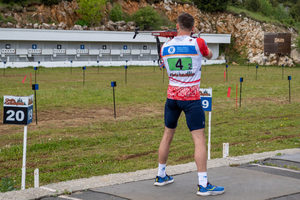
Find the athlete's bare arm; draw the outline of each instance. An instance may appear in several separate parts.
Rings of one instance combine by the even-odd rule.
[[[210,59],[212,58],[213,54],[211,50],[209,48],[209,53],[206,57],[205,55],[205,58]]]

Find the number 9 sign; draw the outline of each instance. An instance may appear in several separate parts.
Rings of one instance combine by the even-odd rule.
[[[200,88],[200,92],[202,107],[204,111],[212,111],[212,88],[210,88],[204,89]]]
[[[3,123],[6,124],[18,124],[27,125],[31,123],[33,118],[33,95],[27,97],[11,96],[4,96],[4,104]]]

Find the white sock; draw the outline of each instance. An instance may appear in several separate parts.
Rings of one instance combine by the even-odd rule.
[[[207,187],[207,181],[208,183],[207,176],[207,172],[198,172],[198,177],[199,185],[204,186],[202,187]]]
[[[158,171],[158,176],[163,177],[167,176],[166,175],[166,164],[160,164],[159,162]]]

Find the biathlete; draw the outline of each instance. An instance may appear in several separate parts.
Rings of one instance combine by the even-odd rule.
[[[197,167],[199,184],[198,185],[197,195],[205,196],[212,195],[216,195],[224,193],[224,187],[214,186],[208,182],[207,173],[207,159],[206,142],[204,130],[205,126],[205,114],[201,106],[199,87],[200,89],[201,71],[201,66],[202,58],[205,57],[208,59],[212,58],[212,52],[207,46],[206,42],[201,38],[194,38],[190,37],[194,27],[194,19],[189,13],[184,13],[178,16],[176,27],[178,35],[171,40],[163,44],[161,51],[161,56],[164,66],[166,67],[169,78],[169,84],[168,88],[164,114],[165,128],[163,136],[159,147],[158,158],[159,163],[158,168],[158,175],[156,176],[154,185],[159,186],[163,186],[174,182],[173,177],[166,174],[166,164],[169,152],[169,148],[173,138],[177,125],[178,119],[182,111],[185,113],[186,121],[194,142],[194,157]]]

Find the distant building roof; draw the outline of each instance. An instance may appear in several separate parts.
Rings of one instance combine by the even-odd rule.
[[[107,31],[86,31],[64,30],[57,30],[35,29],[14,29],[0,28],[0,41],[58,41],[81,42],[125,42],[152,43],[156,42],[155,38],[149,33],[145,33],[141,32],[134,40],[133,38],[134,32]],[[231,34],[201,34],[201,37],[208,43],[230,43]],[[160,38],[161,42],[165,42],[168,38]]]

